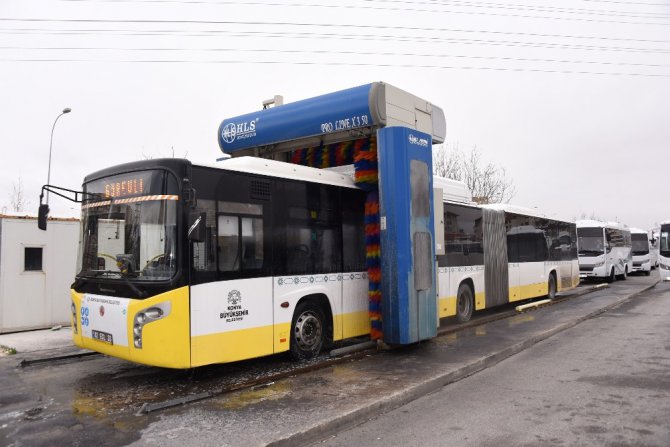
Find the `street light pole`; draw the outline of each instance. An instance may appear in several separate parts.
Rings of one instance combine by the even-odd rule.
[[[71,112],[71,108],[64,108],[61,114],[58,115],[53,124],[51,134],[50,143],[48,169],[47,185],[51,184],[50,183],[51,160],[52,156],[52,149],[53,137],[55,126],[59,118],[64,115]],[[47,190],[46,204],[48,205],[49,201],[49,191]]]

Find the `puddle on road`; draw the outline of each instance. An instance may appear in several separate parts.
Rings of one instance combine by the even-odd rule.
[[[522,314],[509,318],[508,321],[508,326],[511,327],[521,324],[535,321],[535,316],[534,316],[530,314]]]
[[[292,385],[284,380],[280,382],[271,384],[258,389],[243,390],[224,396],[212,399],[212,407],[224,410],[240,410],[250,405],[259,403],[265,401],[277,400],[292,394]]]

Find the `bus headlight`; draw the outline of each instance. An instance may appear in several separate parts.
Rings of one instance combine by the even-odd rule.
[[[605,263],[605,261],[603,260],[601,261],[599,261],[594,264],[593,267],[596,268],[603,266]]]
[[[143,309],[136,313],[133,322],[133,329],[134,347],[138,349],[142,349],[142,335],[144,326],[151,323],[159,320],[169,315],[171,308],[171,302],[165,302]]]
[[[670,266],[667,265],[661,262],[659,264],[661,269],[666,270],[670,270]]]
[[[73,323],[72,330],[73,328],[73,332],[76,336],[78,333],[78,322],[77,315],[76,306],[74,302],[71,302],[71,312]]]

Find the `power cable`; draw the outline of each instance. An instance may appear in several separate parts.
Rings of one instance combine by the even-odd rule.
[[[539,58],[523,58],[496,56],[484,56],[420,53],[351,51],[335,50],[302,50],[268,49],[212,48],[189,49],[185,48],[130,48],[108,47],[32,47],[0,46],[0,50],[70,51],[117,51],[160,52],[190,52],[249,53],[268,53],[301,54],[361,56],[402,57],[439,58],[454,58],[524,62],[533,62],[575,64],[588,64],[618,66],[629,66],[659,68],[670,68],[668,64],[652,64],[621,62],[578,60],[545,59]]]
[[[638,22],[617,21],[594,19],[579,18],[559,17],[539,16],[516,14],[509,14],[482,12],[462,11],[445,11],[440,12],[452,14],[482,15],[489,16],[510,17],[528,19],[557,20],[576,21],[595,23],[626,24],[631,25],[662,26],[669,26],[670,23]],[[55,20],[45,19],[0,19],[1,20],[46,21],[60,21],[81,22],[85,21],[94,22],[104,22],[104,19],[65,19]],[[196,22],[205,23],[205,21],[183,21],[161,20],[129,20],[117,20],[114,22],[136,22],[159,23],[157,22],[170,23],[189,22],[194,23]],[[341,5],[320,5],[323,7],[336,7],[364,9],[381,9],[374,7],[355,6]],[[273,6],[286,7],[288,4],[280,3],[258,3],[263,6]],[[389,8],[380,8],[388,11]]]
[[[593,15],[638,18],[653,18],[658,15],[664,18],[670,18],[670,14],[650,12],[640,12],[608,10],[598,10],[579,8],[570,8],[536,5],[529,5],[509,3],[501,3],[455,0],[447,2],[428,1],[390,0],[359,0],[359,2],[371,4],[380,3],[407,5],[447,6],[530,11],[554,13]],[[190,5],[205,4],[209,5],[264,6],[316,7],[355,9],[374,9],[428,12],[442,12],[442,10],[428,9],[388,8],[354,5],[337,5],[317,3],[279,3],[255,1],[248,1],[244,2],[219,0],[196,0],[192,1],[184,0],[60,0],[67,2],[84,3],[88,2],[109,3],[129,3],[186,4]]]
[[[213,30],[196,33],[185,32],[176,30],[152,31],[135,31],[120,29],[51,30],[51,32],[43,33],[43,29],[22,28],[7,30],[0,30],[0,33],[11,31],[17,31],[21,33],[25,31],[35,31],[45,34],[68,35],[91,34],[103,34],[111,32],[123,36],[162,36],[169,35],[209,37],[211,35],[225,34],[231,37],[240,37],[295,38],[302,39],[307,38],[368,41],[384,41],[429,43],[434,44],[447,43],[467,45],[481,45],[515,47],[547,48],[552,49],[616,52],[653,53],[669,53],[670,49],[656,48],[620,47],[528,41],[517,41],[453,38],[446,38],[426,36],[408,36],[357,34],[348,33],[344,35],[335,33],[286,32],[246,31]],[[528,33],[490,32],[490,33],[532,35]],[[623,39],[594,37],[594,39],[619,40]],[[670,43],[670,41],[662,41],[648,40],[652,42]],[[580,36],[569,36],[576,38],[583,38]],[[586,40],[590,37],[583,36]]]
[[[378,67],[438,69],[478,70],[497,71],[528,72],[566,74],[603,75],[610,76],[655,77],[670,78],[670,74],[639,73],[629,72],[601,72],[570,70],[559,70],[507,67],[465,66],[429,65],[413,64],[401,64],[361,63],[329,61],[325,62],[303,61],[272,61],[224,60],[214,60],[204,61],[183,59],[179,60],[135,60],[121,59],[110,61],[95,61],[87,59],[41,59],[19,58],[0,58],[0,62],[34,62],[38,63],[51,62],[74,63],[74,62],[89,63],[109,62],[126,63],[147,63],[168,64],[191,63],[214,64],[291,65],[312,66],[335,66],[358,67]]]
[[[23,22],[33,22],[44,23],[48,22],[67,23],[115,23],[146,24],[150,25],[159,24],[221,25],[264,26],[285,26],[306,27],[339,28],[369,29],[376,30],[382,29],[389,30],[418,31],[441,32],[470,32],[500,34],[508,34],[534,36],[570,38],[586,38],[616,40],[621,39],[580,36],[549,34],[472,30],[426,27],[415,27],[380,25],[346,24],[320,23],[290,22],[239,21],[218,21],[196,20],[163,20],[141,19],[124,19],[120,20],[110,19],[53,19],[31,18],[6,18],[0,17],[0,22],[10,22],[14,21]],[[669,42],[664,40],[650,42]],[[639,40],[642,41],[651,41],[649,40]]]

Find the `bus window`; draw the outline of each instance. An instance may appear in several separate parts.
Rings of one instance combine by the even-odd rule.
[[[445,237],[446,254],[438,257],[438,266],[442,267],[447,266],[475,266],[484,264],[483,251],[482,210],[477,208],[468,207],[446,203],[444,207]]]
[[[216,218],[215,201],[211,200],[200,199],[198,202],[198,208],[202,209],[206,214],[206,239],[202,242],[197,242],[193,243],[193,250],[192,255],[193,267],[196,272],[216,272]]]
[[[342,254],[341,235],[342,229],[339,196],[336,188],[324,185],[287,182],[285,186],[285,198],[288,206],[286,220],[286,258],[285,273],[303,275],[318,273],[333,273],[341,271],[342,265]]]
[[[242,270],[257,270],[263,268],[264,254],[263,245],[263,206],[259,204],[222,201],[219,202],[218,231],[219,269],[223,272],[234,272]]]
[[[225,272],[238,270],[240,265],[239,250],[239,218],[235,216],[220,215],[218,218],[218,239],[219,261],[219,270]]]
[[[365,213],[365,195],[362,191],[345,189],[341,191],[342,197],[342,231],[344,272],[357,272],[366,270]]]
[[[510,219],[506,221],[507,227],[507,233],[508,255],[509,262],[537,262],[549,260],[549,250],[545,233],[542,229],[538,228],[541,219],[528,216],[510,216]]]

